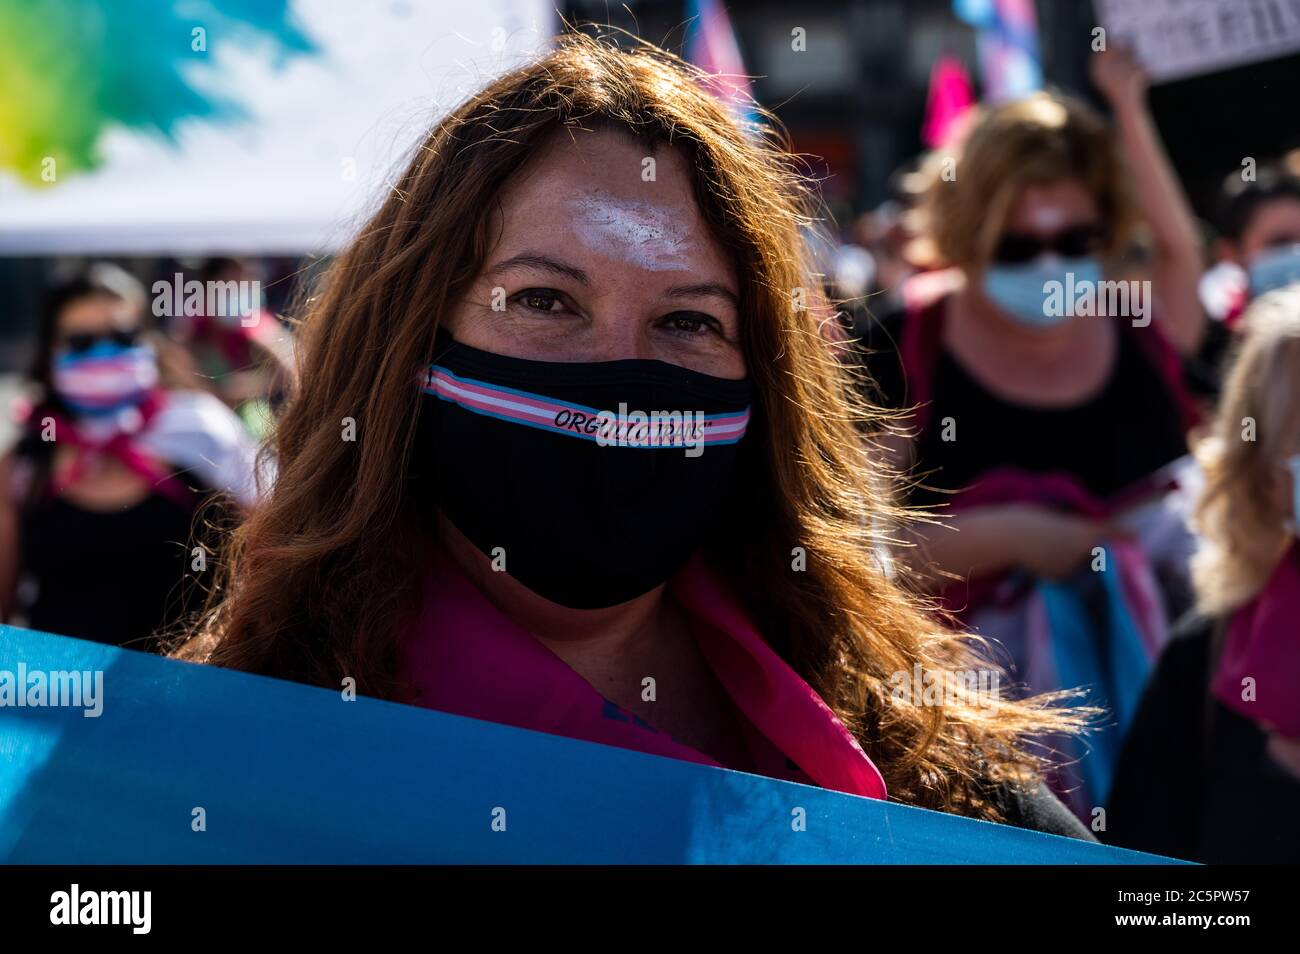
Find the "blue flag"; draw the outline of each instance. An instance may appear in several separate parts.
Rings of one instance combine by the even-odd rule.
[[[0,626],[0,862],[57,864],[140,863],[586,863],[1147,864],[1168,859],[480,721],[271,679],[169,660],[133,651]]]

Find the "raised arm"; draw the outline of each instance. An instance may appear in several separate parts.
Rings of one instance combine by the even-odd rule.
[[[1163,331],[1183,355],[1194,353],[1201,343],[1207,321],[1196,291],[1203,267],[1201,244],[1193,213],[1162,145],[1147,105],[1148,78],[1136,60],[1125,50],[1113,49],[1095,54],[1090,66],[1093,82],[1111,103],[1122,148],[1129,164],[1142,216],[1151,228],[1156,245],[1155,292],[1162,306],[1159,315]]]

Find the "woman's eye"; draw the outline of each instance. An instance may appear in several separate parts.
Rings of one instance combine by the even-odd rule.
[[[560,303],[560,297],[557,292],[547,289],[528,289],[516,295],[515,300],[531,310],[542,312],[551,312],[556,310],[555,306]]]
[[[718,328],[718,322],[710,316],[701,313],[689,312],[677,312],[665,317],[664,322],[667,328],[674,333],[688,336],[692,336]]]

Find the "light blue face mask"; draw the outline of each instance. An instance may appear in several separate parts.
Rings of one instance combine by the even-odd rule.
[[[1103,275],[1099,260],[1091,256],[1067,259],[1041,256],[1029,262],[1013,265],[993,263],[984,273],[983,289],[988,298],[1004,311],[1026,326],[1044,328],[1057,326],[1072,316],[1075,297],[1071,291],[1086,282],[1099,283]],[[1060,283],[1060,290],[1053,295],[1051,282]]]
[[[1249,283],[1249,292],[1252,298],[1300,280],[1300,243],[1269,249],[1258,255],[1248,267]]]

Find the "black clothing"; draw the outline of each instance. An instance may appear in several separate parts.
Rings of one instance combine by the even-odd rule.
[[[1072,476],[1092,495],[1103,499],[1139,481],[1187,453],[1179,407],[1162,378],[1129,332],[1120,331],[1117,356],[1106,385],[1096,396],[1075,407],[1038,408],[1005,400],[984,389],[941,344],[934,370],[927,424],[916,443],[915,456],[925,484],[938,490],[914,489],[911,503],[928,505],[952,500],[951,494],[941,493],[966,487],[994,468],[1015,468],[1037,473],[1062,472]],[[881,393],[876,398],[889,407],[904,408],[914,405],[897,349],[905,319],[903,312],[858,328],[868,353],[865,364]],[[954,419],[957,440],[943,440],[943,419]]]
[[[1210,695],[1214,622],[1194,616],[1181,622],[1155,669],[1122,750],[1106,815],[1107,829],[1102,836],[1108,843],[1205,863],[1300,864],[1300,781],[1275,762],[1266,750],[1267,736],[1256,724],[1222,705]]]
[[[190,530],[196,514],[155,493],[135,505],[112,511],[89,511],[61,497],[52,497],[23,512],[20,523],[20,556],[23,575],[35,588],[34,598],[22,609],[28,626],[33,629],[140,649],[151,649],[150,633],[176,622],[184,609],[183,586],[190,563]]]
[[[1034,792],[1029,793],[1005,787],[1000,793],[998,801],[1008,824],[1017,827],[1089,841],[1097,840],[1085,825],[1044,785],[1040,785]]]
[[[1201,343],[1194,354],[1185,360],[1185,379],[1191,392],[1200,398],[1213,402],[1218,398],[1231,355],[1235,336],[1223,321],[1207,320],[1206,329]]]
[[[48,486],[50,449],[26,439],[16,447],[15,456],[28,458],[38,475],[33,493],[19,503],[20,617],[32,629],[149,651],[158,649],[155,636],[201,606],[203,573],[192,572],[192,548],[203,543],[207,562],[215,551],[215,533],[233,511],[228,500],[178,475],[192,491],[192,506],[161,493],[153,493],[134,505],[108,511],[90,510],[40,488]]]

